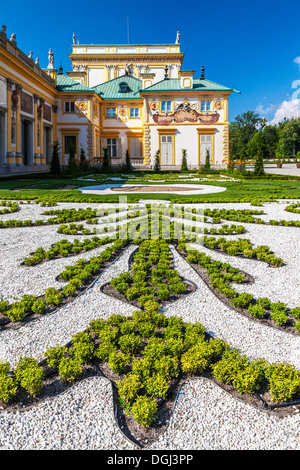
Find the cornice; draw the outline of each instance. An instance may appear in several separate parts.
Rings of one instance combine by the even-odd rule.
[[[77,62],[91,62],[96,63],[125,62],[129,60],[129,57],[132,62],[143,62],[147,63],[164,62],[176,62],[180,61],[182,62],[184,55],[182,52],[177,54],[162,54],[158,56],[157,54],[149,54],[145,55],[141,54],[107,54],[99,56],[98,54],[83,54],[85,55],[70,54],[69,57],[72,61]]]

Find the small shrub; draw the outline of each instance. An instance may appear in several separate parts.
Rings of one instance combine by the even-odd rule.
[[[204,341],[203,343],[195,345],[190,348],[183,354],[181,358],[181,362],[182,372],[186,374],[193,374],[202,372],[209,366],[210,362],[210,352],[208,344]]]
[[[119,340],[119,345],[121,349],[124,353],[128,353],[132,354],[133,353],[138,352],[139,348],[140,348],[142,341],[141,337],[133,333],[125,335],[123,335]]]
[[[111,370],[116,373],[119,374],[125,371],[126,364],[130,361],[130,354],[126,354],[120,351],[113,351],[109,356],[108,363]]]
[[[292,399],[292,397],[300,392],[300,372],[296,370],[294,366],[286,363],[282,363],[280,364],[273,364],[269,365],[266,369],[265,374],[269,382],[270,387],[270,391],[273,401],[284,401]]]
[[[59,365],[58,370],[60,376],[63,381],[71,383],[73,382],[81,375],[82,371],[82,364],[80,359],[76,357],[75,358],[71,357],[63,357],[60,361]]]
[[[264,308],[262,306],[258,305],[251,305],[248,307],[248,311],[253,317],[258,318],[262,318],[264,317],[266,312]]]
[[[132,362],[132,374],[138,376],[140,379],[142,383],[150,376],[152,368],[152,362],[147,359],[138,359],[134,358]]]
[[[231,299],[232,304],[237,307],[241,307],[244,308],[248,306],[253,298],[253,297],[251,294],[247,293],[241,293],[243,294],[239,294],[236,298]]]
[[[157,410],[157,404],[155,399],[144,396],[140,396],[130,408],[130,412],[134,418],[142,427],[146,428],[150,426],[153,420],[155,413]]]
[[[34,397],[38,396],[41,390],[44,377],[44,374],[41,366],[37,362],[34,358],[29,357],[25,357],[20,359],[17,364],[15,371],[15,377],[20,386],[26,390],[30,395]]]
[[[111,343],[112,342],[107,341],[102,343],[101,343],[95,351],[95,355],[99,360],[104,362],[108,362],[110,354],[114,352],[116,350],[116,346]]]
[[[118,387],[118,392],[122,403],[125,407],[129,404],[130,404],[135,400],[138,393],[143,387],[143,385],[139,377],[138,376],[131,373],[126,376],[123,381],[117,381],[116,383]]]
[[[283,324],[287,323],[288,319],[288,315],[286,315],[283,311],[279,310],[275,311],[271,313],[271,318],[278,326],[282,326]]]
[[[68,348],[65,346],[53,346],[55,347],[50,347],[44,354],[45,357],[47,362],[51,368],[58,368],[60,362],[62,358],[66,356],[68,352]]]
[[[43,314],[46,308],[46,304],[44,300],[40,298],[37,298],[33,303],[31,307],[32,312],[38,314]]]
[[[5,312],[5,314],[12,322],[16,322],[21,321],[25,318],[26,314],[24,305],[23,305],[20,303],[16,302],[10,306],[10,309]]]
[[[147,393],[152,397],[154,397],[164,399],[167,393],[169,387],[168,382],[164,376],[159,374],[160,373],[156,373],[145,381],[145,388]]]
[[[45,292],[45,299],[47,304],[53,306],[58,306],[62,303],[64,295],[60,293],[57,289],[49,287]]]

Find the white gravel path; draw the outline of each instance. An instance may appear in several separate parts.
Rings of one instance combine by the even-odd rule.
[[[185,383],[166,432],[151,446],[151,450],[234,449],[300,449],[300,414],[284,418],[275,417],[233,398],[217,386],[203,379],[198,379]],[[137,448],[126,440],[114,422],[111,389],[110,383],[103,378],[92,378],[79,383],[65,393],[28,410],[14,413],[4,411],[0,412],[0,449],[132,449]],[[186,321],[200,320],[209,332],[228,341],[251,358],[263,357],[272,362],[286,360],[300,368],[300,338],[257,323],[243,317],[227,307],[215,297],[184,259],[175,253],[175,261],[180,274],[195,282],[198,288],[194,293],[166,308],[166,315],[178,314]],[[100,286],[128,268],[128,258],[134,247],[129,247],[121,257],[105,271],[92,289],[55,313],[28,324],[15,331],[1,331],[0,336],[0,355],[14,365],[21,356],[31,355],[40,360],[48,346],[67,343],[77,331],[83,331],[93,318],[106,318],[113,313],[131,314],[134,309],[101,293]],[[241,236],[248,238],[256,244],[266,244],[288,264],[281,268],[269,268],[263,263],[235,257],[222,256],[207,250],[213,258],[227,260],[255,277],[255,284],[242,288],[256,295],[268,296],[273,300],[285,300],[290,308],[299,304],[299,262],[298,243],[300,232],[297,228],[245,224],[249,232]],[[19,261],[29,247],[42,246],[42,238],[35,239],[29,235],[37,231],[46,242],[47,232],[40,229],[11,229],[0,231],[1,254],[6,257],[1,267],[1,291],[8,288],[9,282],[18,284],[15,293],[24,291],[24,279],[13,277],[14,270],[21,272]],[[300,220],[300,215],[283,212],[288,200],[280,204],[272,203],[264,204],[265,219]],[[48,276],[40,270],[40,288],[45,287],[53,272],[57,272],[60,261],[54,261]],[[48,209],[28,204],[31,217],[22,209],[24,219],[31,218],[36,211]],[[36,266],[26,272],[28,285],[34,286],[34,273]],[[234,204],[218,204],[213,207],[237,208]],[[241,204],[240,208],[254,208],[249,204]],[[54,242],[54,233],[49,232],[49,238]],[[77,204],[65,205],[73,208]],[[8,281],[2,278],[3,272]]]

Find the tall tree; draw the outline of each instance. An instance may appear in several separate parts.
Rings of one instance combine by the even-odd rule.
[[[57,140],[53,143],[52,148],[52,154],[50,164],[50,173],[56,175],[60,174],[61,172],[60,158],[59,156],[60,144],[58,140]]]
[[[85,169],[88,167],[88,163],[86,157],[84,148],[81,146],[80,150],[79,161],[80,168]]]
[[[276,149],[278,145],[279,139],[279,131],[278,126],[274,125],[267,125],[263,130],[264,139],[265,145],[265,153],[264,158],[273,159],[276,157]]]
[[[263,153],[261,149],[259,148],[258,147],[257,153],[255,159],[254,172],[253,172],[255,176],[264,176],[265,174],[263,162]]]
[[[158,149],[155,155],[154,167],[154,171],[159,172],[161,170],[160,161],[160,152]]]
[[[186,149],[182,149],[182,156],[181,167],[181,171],[186,171],[188,170],[187,157],[187,151]]]
[[[244,160],[246,156],[246,150],[248,143],[252,138],[257,131],[264,127],[266,121],[260,117],[259,114],[255,113],[252,111],[248,111],[241,114],[236,117],[229,127],[229,135],[230,149],[231,158]]]
[[[211,167],[210,162],[210,153],[209,149],[206,150],[206,154],[205,161],[204,170],[210,170]]]
[[[264,157],[266,152],[266,148],[264,132],[262,130],[258,130],[249,141],[247,145],[246,152],[248,158],[252,159],[256,159],[257,155],[261,154],[264,159]]]
[[[132,170],[132,166],[131,164],[129,151],[127,148],[125,158],[125,171],[130,171]]]
[[[297,153],[300,149],[300,118],[293,118],[287,121],[286,121],[280,126],[279,131],[279,140],[277,149],[279,154],[284,158],[296,158]]]
[[[102,169],[105,171],[109,171],[110,167],[110,161],[108,153],[108,148],[106,147],[104,148],[103,149],[103,162]]]

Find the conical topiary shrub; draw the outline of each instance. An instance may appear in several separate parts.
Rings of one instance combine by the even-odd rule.
[[[61,173],[61,168],[59,154],[60,144],[58,140],[57,140],[53,143],[52,148],[52,155],[50,163],[50,170],[51,174],[57,175]]]
[[[187,153],[186,149],[182,149],[182,158],[181,167],[181,171],[188,171],[187,158]]]

